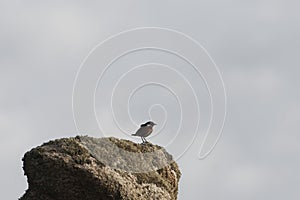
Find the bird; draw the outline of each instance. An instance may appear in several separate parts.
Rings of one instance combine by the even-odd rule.
[[[147,142],[147,140],[145,138],[150,135],[153,131],[153,127],[158,124],[151,121],[149,121],[145,123],[140,125],[140,128],[137,130],[135,134],[132,134],[132,136],[140,136],[142,140],[143,143]]]

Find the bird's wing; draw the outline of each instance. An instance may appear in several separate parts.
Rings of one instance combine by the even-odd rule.
[[[142,126],[144,127],[139,128],[135,134],[137,136],[145,136],[149,134],[149,131],[151,134],[151,128],[146,126]]]

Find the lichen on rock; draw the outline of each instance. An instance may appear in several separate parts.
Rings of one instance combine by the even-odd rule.
[[[23,159],[24,163],[23,167],[28,180],[29,188],[20,200],[60,200],[64,199],[75,200],[98,200],[120,199],[124,200],[145,199],[177,199],[178,188],[178,184],[181,174],[177,164],[173,159],[171,155],[166,152],[164,148],[150,143],[142,144],[137,144],[130,141],[113,138],[94,138],[86,136],[79,136],[72,138],[66,138],[54,140],[37,147],[26,153]]]

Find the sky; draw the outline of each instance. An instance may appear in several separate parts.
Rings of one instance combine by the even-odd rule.
[[[137,64],[144,64],[156,59],[160,63],[166,63],[187,77],[196,93],[200,108],[200,125],[196,140],[177,161],[183,174],[179,186],[179,199],[253,199],[294,200],[299,199],[300,167],[299,125],[300,119],[299,69],[300,23],[299,2],[288,0],[250,0],[170,1],[63,1],[0,1],[0,131],[2,138],[0,142],[1,170],[0,188],[3,199],[18,199],[27,188],[26,178],[23,173],[21,160],[25,152],[51,139],[74,136],[82,133],[76,129],[73,117],[72,104],[73,85],[79,68],[94,47],[111,36],[123,31],[140,27],[160,27],[179,31],[195,39],[205,48],[219,69],[226,89],[227,103],[226,121],[221,138],[211,154],[203,160],[198,159],[199,149],[210,117],[209,100],[204,81],[195,75],[188,65],[178,58],[167,53],[148,50],[130,55],[112,66],[95,91],[95,114],[104,125],[104,133],[96,132],[84,133],[96,137],[111,136],[129,139],[139,143],[140,139],[125,134],[136,130],[137,125],[151,117],[159,124],[149,140],[154,143],[165,146],[168,151],[174,155],[180,155],[193,138],[196,115],[194,102],[191,96],[189,85],[182,83],[180,77],[170,72],[159,71],[169,69],[152,65],[147,68],[140,68],[122,79],[116,90],[112,103],[120,129],[111,121],[112,111],[108,102],[112,89],[119,78]],[[132,101],[128,103],[132,121],[128,117],[127,105],[129,88],[141,85],[142,78],[169,83],[181,100],[185,114],[183,118],[184,125],[177,138],[172,140],[180,122],[180,108],[175,95],[161,87],[150,86],[141,89],[132,96]],[[108,54],[118,50],[119,46],[115,45]],[[101,61],[101,57],[96,57],[96,64]],[[190,55],[196,52],[184,52]],[[198,54],[204,57],[203,51]]]

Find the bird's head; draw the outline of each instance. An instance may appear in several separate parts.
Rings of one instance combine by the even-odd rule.
[[[153,126],[157,125],[157,124],[151,121],[149,121],[144,125],[149,126]]]

